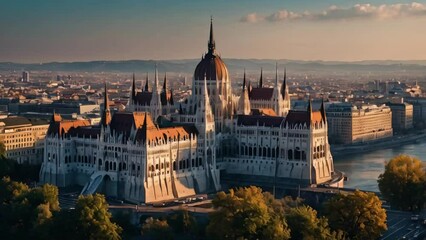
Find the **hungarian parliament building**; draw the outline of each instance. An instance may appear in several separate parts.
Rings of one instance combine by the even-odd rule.
[[[40,173],[41,182],[54,184],[60,187],[79,185],[83,187],[82,194],[90,194],[99,192],[135,203],[147,203],[181,198],[201,193],[217,191],[221,189],[221,178],[255,185],[262,181],[283,185],[296,185],[313,186],[321,184],[329,184],[333,183],[334,167],[327,135],[328,129],[324,105],[318,110],[313,110],[310,101],[305,111],[290,110],[290,99],[286,79],[286,72],[281,80],[277,71],[273,88],[264,87],[262,76],[256,87],[246,82],[245,73],[240,97],[234,96],[231,90],[231,82],[226,65],[217,53],[211,24],[207,52],[194,70],[191,95],[181,103],[175,102],[171,91],[167,90],[166,77],[162,89],[159,85],[157,68],[154,83],[149,92],[148,81],[143,89],[136,89],[134,76],[131,93],[126,111],[111,113],[106,84],[101,124],[93,126],[86,120],[63,120],[59,114],[53,115],[46,137],[43,162]]]

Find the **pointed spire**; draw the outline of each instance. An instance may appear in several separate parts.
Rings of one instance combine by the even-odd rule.
[[[169,101],[170,105],[174,105],[173,90],[172,88],[170,92],[170,97]]]
[[[107,110],[109,110],[109,101],[107,87],[106,81],[104,84],[104,111]]]
[[[325,107],[324,102],[324,98],[322,98],[322,100],[320,110],[322,117],[324,123],[325,123],[327,122],[326,115]]]
[[[213,34],[213,17],[211,17],[210,32],[208,46],[208,53],[214,53],[215,49],[215,42]]]
[[[242,93],[239,100],[238,101],[238,107],[237,107],[234,105],[232,105],[234,110],[231,114],[231,116],[236,114],[249,115],[250,111],[249,92],[249,87],[246,88],[246,73],[244,68],[243,86]],[[250,82],[249,85],[250,87]]]
[[[163,87],[163,91],[166,92],[167,90],[167,74],[165,71],[164,80]]]
[[[149,87],[148,83],[149,85],[149,75],[147,71],[146,76],[146,80],[144,90],[146,92],[148,92]]]
[[[102,116],[101,123],[104,126],[108,126],[111,121],[111,116],[109,102],[107,87],[107,85],[105,81],[104,92],[104,108]]]
[[[58,122],[62,121],[62,118],[60,114],[57,114],[55,108],[53,111],[52,120],[51,118],[51,123],[54,122]]]
[[[135,77],[135,73],[133,73],[133,77],[132,86],[131,98],[132,102],[134,101],[136,94],[136,85],[135,81],[136,83]]]
[[[281,94],[284,101],[285,98],[288,90],[287,86],[286,73],[286,68],[284,68],[284,75],[283,82],[281,88]]]
[[[278,64],[276,61],[276,76],[275,83],[275,87],[278,87]]]
[[[158,73],[157,64],[155,64],[155,77],[154,81],[155,80],[153,88],[153,92],[156,91],[158,91]]]
[[[244,68],[243,84],[242,88],[243,86],[243,92],[245,90],[246,84],[246,69]]]
[[[309,97],[307,110],[308,118],[308,122],[309,126],[311,125],[312,113],[312,102],[310,97]]]
[[[263,69],[261,66],[261,73],[260,75],[259,86],[257,87],[262,88],[263,86]]]
[[[147,127],[147,112],[145,112],[144,121],[142,125],[142,128],[145,128],[146,131]]]

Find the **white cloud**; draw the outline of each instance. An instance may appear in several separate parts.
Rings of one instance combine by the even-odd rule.
[[[357,4],[348,8],[343,8],[333,5],[323,11],[314,13],[308,12],[294,12],[284,9],[266,16],[262,16],[256,13],[249,14],[241,18],[241,21],[252,23],[262,21],[274,22],[285,21],[294,21],[298,20],[315,21],[349,20],[362,19],[378,19],[382,20],[389,19],[394,19],[406,17],[415,17],[426,16],[426,4],[414,2],[412,3],[384,4],[380,5],[364,4]]]
[[[264,20],[264,17],[261,16],[256,13],[252,13],[248,14],[242,17],[240,20],[242,22],[254,23]]]
[[[276,12],[264,18],[268,21],[274,22],[277,21],[282,21],[299,19],[303,18],[304,15],[299,13],[297,13],[290,11],[286,10],[283,10]]]

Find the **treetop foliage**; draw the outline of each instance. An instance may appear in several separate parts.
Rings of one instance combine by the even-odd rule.
[[[423,208],[426,202],[426,173],[425,164],[420,160],[414,157],[406,155],[399,155],[390,160],[385,166],[385,172],[379,176],[378,182],[380,191],[385,199],[389,201],[392,207],[398,208],[402,210],[418,210]]]
[[[385,209],[383,209],[380,199],[373,193],[368,193],[357,190],[355,192],[348,194],[338,194],[325,203],[326,215],[332,228],[336,230],[341,230],[351,239],[376,239],[380,237],[380,234],[387,230],[386,219],[387,218]]]

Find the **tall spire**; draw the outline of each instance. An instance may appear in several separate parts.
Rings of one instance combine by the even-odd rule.
[[[157,64],[155,64],[155,80],[154,84],[152,88],[152,95],[150,103],[150,112],[153,119],[157,120],[159,116],[161,116],[163,113],[162,109],[161,94],[158,84],[158,73]]]
[[[308,121],[310,127],[312,116],[312,104],[311,97],[309,97],[307,111],[308,117]]]
[[[108,126],[111,121],[111,116],[109,102],[107,87],[107,85],[105,81],[104,92],[104,108],[102,116],[101,123],[104,126]]]
[[[288,94],[287,82],[286,77],[286,68],[284,68],[284,75],[283,82],[281,88],[281,94],[283,99],[285,99]]]
[[[250,106],[249,97],[249,91],[247,87],[246,89],[246,77],[245,68],[244,71],[243,86],[242,93],[238,102],[238,108],[235,107],[234,109],[237,109],[237,114],[248,115],[249,115],[251,110]]]
[[[133,73],[132,89],[131,92],[131,101],[133,102],[136,95],[136,85],[135,80],[136,82],[135,77],[135,73]]]
[[[257,87],[262,88],[263,86],[263,69],[261,66],[261,73],[260,75],[259,86]]]
[[[213,32],[213,17],[211,17],[210,32],[208,46],[208,52],[210,53],[214,53],[215,49],[215,42]]]
[[[243,92],[245,90],[246,84],[246,71],[244,67],[244,69],[243,84],[242,88],[243,86]]]
[[[167,74],[165,71],[164,80],[163,87],[163,91],[166,92],[167,90]]]
[[[326,115],[326,113],[324,103],[324,98],[322,98],[322,100],[320,110],[322,117],[322,118],[325,124],[327,122]]]
[[[276,61],[276,74],[275,78],[276,76],[275,83],[275,87],[278,87],[278,64]]]
[[[156,91],[158,91],[158,73],[157,64],[155,64],[155,77],[154,81],[155,80],[153,88],[153,92]]]
[[[147,92],[149,87],[148,85],[149,81],[149,75],[147,71],[146,76],[146,80],[145,84],[144,91]]]

